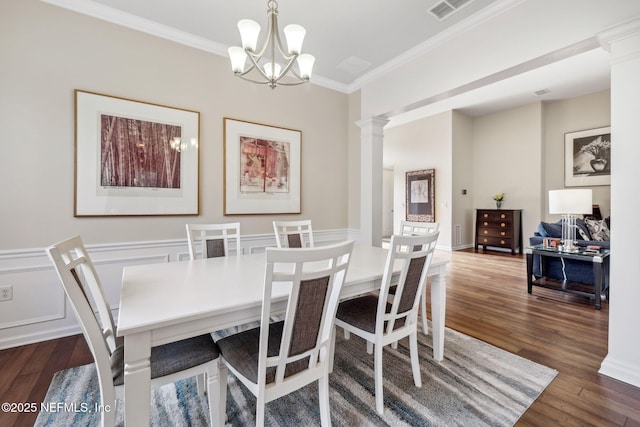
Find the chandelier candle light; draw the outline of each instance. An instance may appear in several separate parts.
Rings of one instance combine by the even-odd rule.
[[[283,47],[278,27],[278,3],[274,0],[269,0],[267,4],[268,12],[268,28],[267,37],[263,46],[260,51],[256,51],[258,38],[261,28],[259,24],[252,20],[246,19],[240,20],[237,25],[241,35],[242,47],[230,47],[228,51],[233,71],[235,75],[248,81],[259,84],[265,84],[274,89],[278,84],[291,86],[309,82],[315,60],[311,54],[301,54],[302,46],[306,31],[302,26],[294,24],[288,25],[283,30],[288,48],[286,52]],[[284,68],[275,61],[277,52],[285,63]],[[290,71],[293,75],[294,81],[281,81]],[[253,69],[257,70],[256,78],[246,77]],[[299,73],[293,67],[294,61],[298,63]],[[246,60],[249,59],[250,67],[245,71]],[[261,67],[260,63],[263,58],[266,62]]]
[[[575,245],[576,237],[576,224],[577,214],[590,214],[592,211],[592,189],[568,189],[564,190],[549,190],[549,214],[562,214],[562,245],[559,250],[565,252],[576,252],[580,249]]]

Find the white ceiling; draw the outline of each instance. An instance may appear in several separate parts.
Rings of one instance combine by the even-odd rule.
[[[483,23],[523,0],[473,0],[440,22],[428,10],[443,0],[322,0],[279,0],[279,21],[281,28],[290,23],[300,24],[308,30],[302,50],[317,57],[311,82],[348,93],[358,89],[369,80],[406,60],[409,54],[438,39],[453,37],[471,27]],[[243,18],[254,19],[264,28],[259,43],[266,29],[267,0],[42,0],[49,3],[224,56],[228,47],[241,44],[236,22]],[[609,56],[600,48],[577,55],[568,55],[566,59],[514,69],[511,75],[494,76],[451,94],[424,101],[421,105],[409,106],[405,111],[389,112],[393,125],[456,107],[471,115],[478,115],[540,100],[561,99],[590,93],[609,88]],[[345,70],[345,65],[369,64],[366,69],[353,73]],[[537,96],[533,92],[548,88],[549,94]]]

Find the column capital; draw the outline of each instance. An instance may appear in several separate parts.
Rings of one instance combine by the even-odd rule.
[[[368,118],[357,121],[355,124],[362,129],[366,129],[368,128],[375,129],[379,128],[381,129],[388,124],[390,120],[385,118],[381,116],[375,116]]]
[[[634,56],[640,53],[640,16],[620,23],[606,29],[596,34],[597,37],[602,47],[612,54],[612,62],[625,61],[630,56]]]

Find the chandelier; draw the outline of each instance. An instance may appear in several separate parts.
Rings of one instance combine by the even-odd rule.
[[[234,75],[248,81],[259,84],[265,84],[274,89],[278,84],[289,86],[307,83],[310,78],[315,59],[311,54],[301,54],[302,45],[306,31],[302,26],[294,24],[286,26],[283,31],[286,39],[288,50],[284,50],[278,28],[278,3],[274,0],[269,0],[267,4],[268,12],[268,28],[267,37],[263,46],[259,51],[256,50],[258,38],[261,28],[259,24],[252,20],[246,19],[240,20],[237,25],[241,35],[242,47],[230,47],[228,51]],[[281,81],[290,71],[292,80]],[[277,63],[276,53],[283,62],[284,66]],[[250,67],[245,71],[247,59],[249,59]],[[295,61],[298,65],[298,72],[293,66]],[[258,71],[249,76],[253,70]],[[264,65],[259,63],[264,59]]]

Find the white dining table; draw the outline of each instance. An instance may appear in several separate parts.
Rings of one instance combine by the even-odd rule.
[[[124,383],[125,425],[130,426],[149,425],[150,401],[150,355],[152,347],[258,320],[261,313],[265,266],[265,253],[145,265],[128,266],[124,268],[118,319],[117,335],[125,340],[125,376]],[[374,291],[379,289],[387,255],[386,249],[356,243],[341,294],[343,299]],[[431,292],[430,299],[432,319],[433,356],[438,362],[443,359],[446,298],[446,266],[449,260],[448,256],[436,253],[429,269]],[[272,309],[276,312],[284,310],[288,289],[274,285]]]

